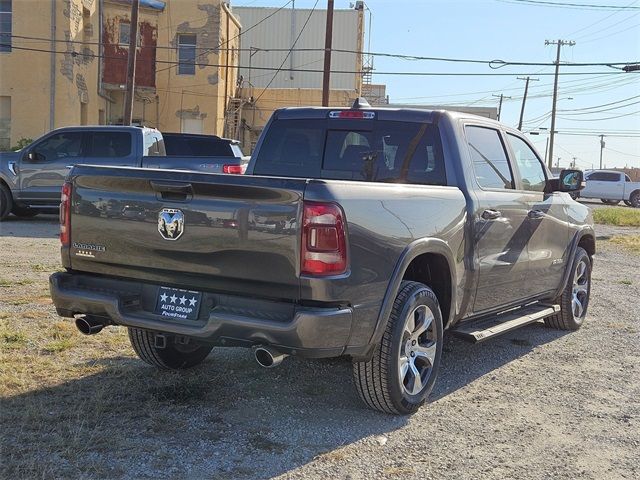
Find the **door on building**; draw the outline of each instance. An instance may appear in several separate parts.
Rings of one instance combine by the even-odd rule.
[[[183,118],[181,122],[181,132],[184,133],[203,134],[203,120],[201,119]]]

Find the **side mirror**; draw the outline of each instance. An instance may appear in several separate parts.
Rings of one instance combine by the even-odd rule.
[[[564,192],[572,192],[582,190],[585,186],[583,172],[579,170],[568,169],[561,171],[558,182],[559,186],[558,190]]]

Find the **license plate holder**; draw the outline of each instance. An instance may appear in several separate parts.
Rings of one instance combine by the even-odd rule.
[[[202,292],[192,291],[162,286],[158,288],[155,313],[167,318],[194,320],[198,318],[201,302],[202,304]]]

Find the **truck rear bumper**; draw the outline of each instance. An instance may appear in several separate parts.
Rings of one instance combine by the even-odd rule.
[[[220,345],[235,346],[271,345],[286,353],[315,358],[339,356],[344,353],[350,335],[353,313],[352,308],[338,307],[305,307],[288,303],[203,292],[203,300],[198,318],[194,320],[167,318],[154,313],[154,309],[159,286],[93,275],[59,272],[50,276],[50,288],[53,301],[59,316],[72,317],[76,314],[84,314],[102,318],[108,324],[127,326],[171,334],[181,335]]]

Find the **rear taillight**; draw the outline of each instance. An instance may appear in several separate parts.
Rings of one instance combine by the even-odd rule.
[[[301,255],[301,273],[307,275],[313,275],[317,276],[343,274],[347,269],[347,249],[344,217],[341,208],[336,204],[304,201],[303,209]]]
[[[68,246],[70,242],[70,221],[71,207],[72,185],[71,183],[65,182],[62,188],[59,218],[60,218],[60,241],[63,246]]]
[[[246,167],[245,165],[223,165],[223,173],[230,174],[244,174]]]

